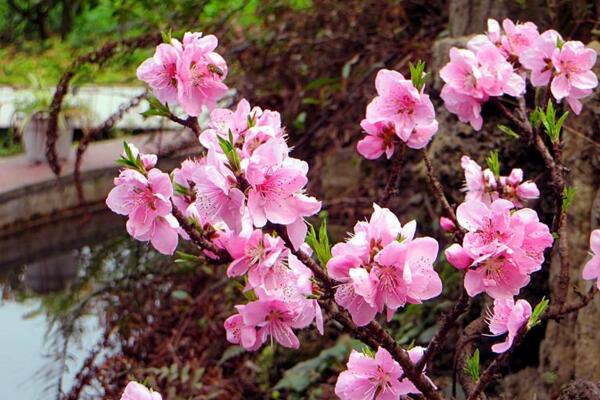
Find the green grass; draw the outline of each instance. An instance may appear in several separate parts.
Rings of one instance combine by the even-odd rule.
[[[43,82],[48,85],[53,85],[57,83],[61,75],[77,57],[88,52],[91,48],[76,48],[57,40],[51,40],[43,44],[36,42],[28,42],[20,43],[18,47],[13,45],[0,48],[0,85],[9,85],[19,87],[28,87],[30,83],[29,74],[33,73]],[[85,65],[75,79],[74,84],[83,83],[108,84],[125,84],[136,83],[135,69],[143,60],[151,55],[151,49],[142,49],[124,55],[120,55],[101,67],[93,65]]]

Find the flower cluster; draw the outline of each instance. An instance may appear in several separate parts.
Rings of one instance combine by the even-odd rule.
[[[246,291],[252,290],[258,298],[248,304],[236,306],[238,313],[228,318],[224,325],[227,332],[227,339],[232,343],[239,344],[248,350],[255,350],[265,343],[269,336],[285,347],[298,348],[300,344],[293,330],[308,327],[314,320],[320,333],[323,334],[323,316],[317,300],[307,298],[312,294],[312,272],[293,255],[289,251],[281,239],[264,233],[260,230],[254,230],[249,236],[241,235],[233,236],[226,247],[234,259],[227,272],[230,277],[247,275]]]
[[[332,249],[332,256],[327,265],[329,276],[339,282],[335,295],[336,302],[349,311],[354,322],[359,326],[364,326],[373,320],[376,314],[387,310],[387,319],[391,319],[395,311],[407,303],[418,304],[425,300],[438,296],[442,290],[442,282],[433,267],[438,251],[438,242],[431,237],[414,238],[416,223],[412,221],[403,226],[391,211],[374,204],[374,212],[368,222],[358,222],[354,228],[354,235],[345,242],[336,244]]]
[[[357,151],[367,159],[378,159],[384,152],[389,160],[396,147],[402,141],[410,148],[419,149],[425,147],[438,129],[438,124],[432,102],[422,87],[419,91],[410,79],[405,79],[400,72],[383,69],[378,72],[375,83],[378,95],[371,101],[366,110],[366,118],[361,122],[361,126],[368,135],[357,143]]]
[[[469,200],[458,206],[457,219],[461,227],[467,231],[462,244],[452,244],[445,252],[447,260],[456,268],[467,270],[463,284],[471,297],[483,292],[496,299],[510,298],[519,293],[520,289],[529,283],[530,274],[540,269],[544,259],[544,250],[552,245],[553,239],[547,226],[539,221],[537,214],[533,209],[524,208],[513,212],[514,204],[507,200],[498,199],[488,205],[479,200]]]
[[[565,98],[572,109],[577,115],[581,110],[581,98],[588,96],[597,85],[597,78],[591,70],[595,63],[596,51],[586,48],[581,42],[573,41],[564,42],[557,32],[550,30],[540,34],[535,24],[528,22],[515,24],[509,19],[504,20],[501,28],[497,21],[489,19],[487,35],[477,35],[468,42],[467,49],[452,48],[450,52],[450,61],[439,73],[445,83],[441,95],[447,109],[458,116],[461,121],[470,123],[474,129],[478,130],[482,128],[481,106],[491,98],[506,94],[515,97],[522,95],[525,91],[525,78],[530,71],[530,80],[533,86],[547,86],[550,82],[550,90],[558,102]]]
[[[461,159],[461,165],[465,172],[465,182],[466,200],[479,200],[489,205],[495,200],[499,198],[505,199],[511,201],[516,208],[522,208],[527,202],[538,198],[540,194],[536,184],[531,181],[523,181],[523,170],[519,168],[512,169],[508,176],[497,176],[488,168],[482,170],[481,166],[465,155]]]
[[[144,61],[137,69],[137,77],[148,84],[151,88],[156,98],[162,103],[179,104],[188,115],[196,116],[201,112],[203,105],[213,109],[217,100],[224,96],[228,89],[223,82],[227,74],[227,66],[225,60],[218,54],[214,52],[218,44],[217,38],[213,35],[202,36],[202,33],[194,32],[195,33],[186,32],[181,42],[173,38],[170,43],[164,43],[157,46],[155,53],[152,57]]]
[[[344,371],[339,375],[335,388],[335,394],[342,400],[393,400],[409,394],[417,394],[422,393],[406,378],[400,379],[404,373],[401,367],[384,348],[379,347],[375,354],[366,354],[352,350],[347,365],[348,369]],[[409,359],[416,364],[423,356],[424,348],[417,346],[408,351]]]
[[[164,254],[173,254],[178,243],[178,233],[179,223],[172,214],[172,206],[170,199],[173,193],[173,188],[169,175],[154,167],[158,158],[154,155],[140,154],[136,146],[130,145],[125,149],[129,154],[123,155],[134,164],[135,168],[123,169],[114,181],[115,186],[110,192],[105,203],[114,213],[129,216],[126,226],[128,233],[137,240],[151,242],[155,249]]]

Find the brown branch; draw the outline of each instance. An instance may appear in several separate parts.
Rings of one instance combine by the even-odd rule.
[[[458,231],[460,232],[460,226],[457,219],[456,214],[454,210],[449,203],[444,193],[441,185],[435,174],[431,161],[427,153],[427,149],[423,149],[422,152],[423,159],[426,165],[427,169],[427,175],[429,179],[433,193],[436,198],[441,205],[444,212],[452,221],[455,225]]]
[[[386,206],[389,200],[393,195],[397,193],[398,189],[399,182],[401,177],[400,170],[402,166],[403,157],[406,150],[406,145],[402,141],[394,155],[393,161],[390,174],[384,190],[384,192],[379,201],[380,205]]]
[[[446,342],[450,329],[456,324],[456,320],[466,311],[469,303],[469,297],[463,285],[460,296],[451,309],[442,314],[440,321],[440,327],[435,335],[428,345],[421,360],[416,364],[415,368],[419,371],[423,371],[426,365]]]
[[[484,315],[482,315],[467,325],[460,337],[456,349],[453,376],[453,386],[452,390],[453,396],[456,396],[456,383],[457,377],[466,394],[468,395],[474,391],[476,383],[465,371],[467,365],[467,361],[469,357],[473,352],[474,347],[473,342],[480,337],[481,333],[486,329],[487,325]]]
[[[160,43],[163,37],[159,34],[146,34],[139,37],[121,40],[107,43],[97,50],[88,53],[76,59],[62,75],[56,87],[49,111],[49,119],[46,134],[47,139],[46,146],[46,156],[51,169],[59,177],[61,169],[56,152],[55,146],[58,135],[57,131],[58,125],[58,116],[61,111],[63,101],[68,92],[70,82],[73,78],[80,67],[86,64],[101,64],[115,55],[120,48],[133,49]]]
[[[498,370],[509,357],[512,352],[522,341],[528,330],[527,324],[524,324],[517,333],[512,346],[506,351],[498,355],[488,366],[481,375],[477,383],[468,397],[468,400],[476,400],[480,399],[483,392],[487,386],[493,379]]]
[[[570,278],[570,264],[568,240],[567,226],[568,220],[567,212],[563,207],[563,195],[565,187],[565,178],[564,173],[565,169],[562,164],[562,146],[560,142],[553,143],[554,157],[550,152],[538,130],[534,128],[528,118],[526,106],[524,97],[519,99],[518,115],[513,114],[499,101],[494,101],[500,111],[521,129],[543,159],[546,166],[550,171],[551,175],[551,182],[553,189],[556,207],[556,231],[558,234],[558,250],[560,257],[560,270],[553,304],[552,308],[554,313],[559,313],[565,303],[568,293]]]
[[[200,128],[198,122],[197,117],[189,116],[186,119],[180,118],[175,115],[171,113],[168,117],[170,120],[183,126],[188,128],[193,131],[196,136],[199,137],[200,133]]]
[[[569,305],[565,305],[561,308],[554,308],[546,312],[541,318],[542,321],[547,320],[559,320],[569,313],[576,312],[588,305],[594,298],[598,292],[597,286],[593,286],[587,295],[582,296],[578,302]]]
[[[188,235],[191,241],[202,249],[207,250],[214,254],[217,258],[211,261],[221,264],[232,261],[231,257],[227,251],[218,247],[199,232],[195,228],[178,208],[172,203],[172,214],[178,221],[181,227]]]
[[[83,136],[80,141],[76,153],[76,158],[74,166],[74,180],[80,204],[85,202],[85,200],[80,170],[83,155],[87,149],[90,142],[98,135],[112,128],[116,122],[120,120],[127,111],[135,107],[149,94],[146,90],[145,92],[133,98],[128,102],[121,105],[118,110],[97,127],[92,129]]]

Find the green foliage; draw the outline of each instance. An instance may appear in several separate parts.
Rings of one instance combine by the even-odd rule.
[[[140,154],[134,155],[131,149],[129,144],[125,141],[123,142],[124,148],[124,153],[126,154],[120,156],[116,163],[124,167],[136,170],[144,175],[146,174],[146,171],[140,156]]]
[[[540,320],[542,316],[545,312],[549,306],[549,300],[544,296],[538,304],[534,308],[531,316],[527,324],[527,328],[530,329],[534,327],[539,324],[540,324]]]
[[[565,212],[569,209],[576,194],[576,188],[574,187],[565,187],[563,191],[562,209]]]
[[[498,151],[494,150],[495,151],[491,151],[489,155],[486,159],[486,163],[488,167],[494,174],[494,176],[499,177],[500,175],[500,166],[499,155]]]
[[[331,253],[331,247],[327,230],[327,217],[325,212],[320,213],[321,221],[318,233],[316,231],[313,225],[309,223],[309,230],[307,236],[306,241],[315,253],[321,265],[325,266],[332,256]]]
[[[422,60],[418,60],[415,64],[409,63],[410,74],[412,83],[416,87],[418,91],[421,91],[427,80],[429,76],[428,74],[424,72],[425,68],[425,64]]]
[[[276,384],[273,389],[276,390],[285,390],[299,393],[303,393],[311,386],[320,379],[323,373],[335,365],[345,361],[352,347],[352,341],[348,336],[344,335],[339,338],[336,344],[332,347],[321,351],[317,357],[308,360],[302,361],[286,371],[283,376]]]
[[[557,114],[551,100],[549,100],[545,110],[540,107],[536,108],[530,117],[531,122],[537,127],[541,124],[553,143],[558,143],[562,127],[569,113],[570,112],[564,112],[557,120]]]
[[[480,354],[479,349],[476,349],[471,357],[468,358],[465,370],[470,377],[475,382],[479,379],[480,375]]]
[[[241,168],[239,155],[236,148],[231,130],[229,130],[227,139],[222,138],[219,134],[217,137],[220,146],[226,157],[228,161],[228,167],[234,172],[240,172]]]
[[[499,130],[508,136],[512,138],[518,139],[520,136],[511,128],[505,125],[500,124],[500,125],[497,126]]]
[[[168,117],[172,114],[167,104],[162,104],[155,96],[149,95],[147,98],[149,105],[149,109],[141,113],[144,118],[148,118],[154,116]]]

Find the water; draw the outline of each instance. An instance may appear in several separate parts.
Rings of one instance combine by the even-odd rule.
[[[2,295],[0,303],[0,399],[36,400],[55,399],[60,391],[68,392],[74,382],[74,378],[90,351],[102,339],[102,302],[96,300],[95,294],[122,277],[121,264],[136,265],[126,260],[139,256],[130,249],[140,246],[124,236],[124,221],[103,210],[91,216],[69,218],[46,225],[33,227],[27,231],[5,235],[0,240],[0,291]]]

